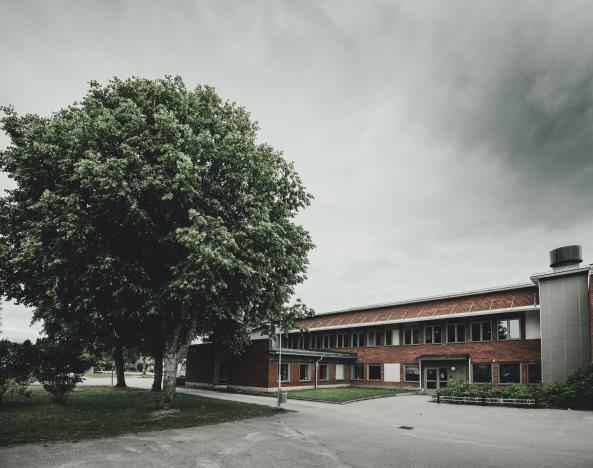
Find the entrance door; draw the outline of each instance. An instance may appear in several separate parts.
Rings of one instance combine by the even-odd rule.
[[[443,367],[441,368],[426,368],[425,381],[425,389],[431,393],[435,390],[439,388],[447,386],[448,382],[448,367]]]

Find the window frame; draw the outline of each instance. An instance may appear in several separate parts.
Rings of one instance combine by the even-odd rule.
[[[467,330],[466,323],[464,322],[449,322],[451,323],[447,323],[447,338],[446,342],[447,344],[451,344],[466,343],[467,341]],[[450,327],[453,326],[455,330],[455,338],[453,342],[449,338],[449,327]],[[463,341],[458,340],[458,331],[460,326],[462,326],[464,331],[464,337]]]
[[[399,346],[400,344],[399,328],[391,328],[393,329],[388,329],[384,330],[384,346]],[[396,333],[398,338],[397,340],[397,344],[394,343],[393,337]],[[389,334],[391,343],[387,345],[387,337]]]
[[[348,333],[337,333],[336,338],[336,348],[348,348],[349,346],[349,338],[350,334]],[[340,338],[342,338],[342,342],[340,345]]]
[[[319,370],[318,368],[319,376],[318,374],[319,380],[320,381],[329,381],[329,365],[327,364],[319,364]],[[324,378],[321,377],[321,369],[322,367],[326,369],[326,377]]]
[[[542,383],[542,369],[541,362],[528,362],[527,365],[527,384],[535,384]],[[535,382],[532,382],[530,378],[530,367],[538,364],[539,368],[539,381]]]
[[[321,335],[317,335],[312,335],[310,339],[310,349],[314,349],[313,350],[317,349],[321,349],[322,340],[321,339]],[[313,346],[316,345],[318,346]]]
[[[338,381],[345,381],[346,379],[346,374],[345,369],[346,369],[344,364],[338,364],[340,363],[336,364],[335,365],[335,380]],[[338,378],[338,370],[337,372],[338,366],[341,366],[342,370],[342,378]]]
[[[350,380],[360,381],[364,381],[364,364],[362,363],[355,363],[351,365],[351,378]],[[357,366],[361,368],[362,368],[361,378],[357,378],[355,369]]]
[[[489,384],[493,383],[492,372],[493,372],[493,368],[492,363],[478,362],[474,362],[476,363],[472,363],[472,383],[483,384]],[[489,375],[489,380],[485,381],[477,381],[475,377],[476,376],[475,367],[473,366],[489,366],[490,370]]]
[[[496,333],[497,341],[517,341],[522,339],[522,325],[520,317],[515,317],[513,318],[505,318],[496,320]],[[510,338],[510,329],[511,331],[510,322],[512,321],[518,321],[519,327],[518,325],[519,334],[519,338]],[[507,330],[508,338],[500,338],[499,325],[500,322],[507,322]]]
[[[416,346],[420,345],[420,327],[407,327],[405,328],[404,329],[404,345],[409,346]],[[406,340],[406,333],[408,330],[412,333],[410,335],[411,339],[411,343],[407,343]],[[413,342],[414,335],[414,331],[415,329],[418,333],[418,338],[416,343]]]
[[[335,342],[335,336],[332,334],[325,334],[323,335],[322,344],[322,349],[330,349],[334,348]],[[328,341],[328,346],[326,346],[326,338]]]
[[[288,383],[291,381],[290,376],[291,378],[290,374],[291,368],[290,363],[286,362],[282,362],[284,363],[278,363],[280,368],[280,382],[283,383]],[[287,368],[287,379],[283,379],[282,376],[282,366],[286,366]]]
[[[377,363],[373,363],[371,364],[367,364],[367,373],[366,377],[367,377],[366,381],[381,382],[382,380],[382,365]],[[378,367],[379,369],[379,378],[377,379],[371,379],[370,376],[370,368],[372,367]]]
[[[470,342],[489,342],[493,341],[492,324],[492,320],[472,320],[470,323]],[[490,339],[483,339],[484,333],[484,324],[490,324]],[[479,339],[474,339],[473,332],[473,325],[479,325],[480,333]]]
[[[404,363],[404,380],[402,381],[409,383],[419,383],[421,380],[420,369],[420,365],[417,363]],[[417,373],[418,377],[418,380],[408,380],[407,377],[407,372],[406,372],[408,367],[416,367],[418,371]]]
[[[366,347],[377,347],[381,346],[380,343],[380,331],[375,330],[371,330],[366,332]],[[371,342],[370,338],[371,334],[374,338],[374,344],[370,344]]]
[[[299,382],[310,382],[311,380],[311,367],[310,363],[299,363]],[[307,366],[307,377],[306,379],[302,379],[301,376],[301,370],[303,366]]]
[[[499,362],[498,365],[498,384],[501,385],[522,384],[522,363],[518,362]],[[501,370],[501,366],[505,366],[503,365],[518,365],[519,367],[519,381],[517,382],[501,382],[502,373]]]
[[[365,343],[364,344],[364,339],[365,335],[364,331],[356,331],[351,333],[351,347],[353,348],[364,347]],[[354,346],[355,336],[357,337],[357,344],[355,345]]]
[[[433,325],[425,325],[424,328],[424,344],[429,345],[438,345],[442,344],[442,325],[437,325],[431,324]],[[438,342],[435,341],[435,332],[434,334],[435,329],[440,329],[440,341]],[[431,339],[430,343],[428,342],[427,337],[427,330],[429,329],[431,330],[430,335],[430,339]]]

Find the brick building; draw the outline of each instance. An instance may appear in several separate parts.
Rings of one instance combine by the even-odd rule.
[[[252,342],[241,355],[232,355],[213,342],[190,346],[187,362],[187,383],[196,386],[222,386],[264,391],[276,391],[279,376],[283,387],[308,388],[349,385],[414,387],[430,392],[453,381],[505,384],[561,381],[574,371],[591,363],[593,318],[593,285],[590,266],[581,267],[581,249],[577,245],[554,250],[550,253],[552,270],[531,276],[529,283],[355,308],[320,314],[300,321],[301,329],[283,334],[280,347],[278,337],[264,336],[256,331],[252,335]]]

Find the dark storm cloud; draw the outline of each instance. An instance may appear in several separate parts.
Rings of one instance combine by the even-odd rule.
[[[593,254],[593,156],[593,2],[431,1],[339,1],[207,1],[5,2],[0,7],[0,104],[14,104],[19,112],[49,113],[80,98],[90,79],[104,81],[112,76],[181,74],[190,87],[201,82],[214,85],[222,95],[245,106],[261,124],[261,139],[282,150],[295,165],[316,200],[298,219],[310,230],[317,247],[311,256],[309,280],[297,290],[302,299],[319,310],[528,280],[529,274],[546,268],[546,250],[568,243],[582,242],[586,258]],[[4,313],[5,326],[26,329],[30,316],[7,304]],[[0,187],[9,183],[0,175]],[[0,147],[8,141],[0,134]]]

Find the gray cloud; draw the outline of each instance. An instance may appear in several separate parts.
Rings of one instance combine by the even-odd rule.
[[[582,242],[587,259],[593,251],[592,155],[593,91],[593,6],[588,2],[477,2],[468,0],[443,2],[339,1],[307,2],[252,1],[248,2],[176,2],[173,7],[156,1],[95,3],[23,1],[3,4],[0,16],[0,104],[13,103],[19,112],[48,113],[81,97],[90,79],[107,80],[110,76],[181,74],[189,85],[213,83],[221,94],[244,105],[262,125],[261,139],[283,150],[295,164],[316,200],[299,219],[311,232],[318,249],[312,254],[309,280],[299,288],[299,296],[319,310],[528,280],[529,274],[546,268],[547,250],[566,243]],[[17,308],[5,309],[4,316],[13,317],[26,328],[30,315]],[[8,143],[0,134],[0,146]]]

